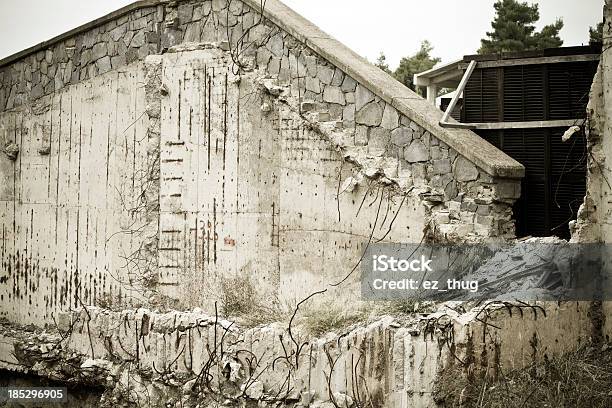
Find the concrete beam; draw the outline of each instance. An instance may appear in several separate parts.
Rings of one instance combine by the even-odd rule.
[[[569,62],[579,62],[598,61],[600,58],[600,54],[589,54],[585,55],[578,55],[560,56],[542,57],[511,59],[488,61],[478,61],[477,68],[490,68],[506,66],[519,66],[526,65],[549,64]],[[460,69],[465,69],[470,63],[462,63],[458,65]]]

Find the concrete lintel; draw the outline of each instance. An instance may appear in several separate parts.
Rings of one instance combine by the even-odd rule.
[[[566,120],[554,120],[534,121],[512,122],[477,123],[471,123],[465,124],[477,129],[487,129],[491,130],[506,129],[519,129],[542,128],[565,127],[569,127],[581,124],[586,120],[584,119],[570,119]]]

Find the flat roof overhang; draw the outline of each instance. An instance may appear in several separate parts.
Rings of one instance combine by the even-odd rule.
[[[461,66],[463,59],[439,66],[415,75],[413,81],[416,86],[426,87],[434,85],[440,87],[456,88],[458,85],[463,75],[463,70]]]

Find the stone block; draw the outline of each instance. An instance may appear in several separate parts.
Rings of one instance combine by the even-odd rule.
[[[521,191],[521,187],[520,182],[504,181],[499,181],[496,185],[497,194],[499,198],[506,199],[515,199],[520,197]]]
[[[332,86],[336,86],[338,87],[342,85],[343,84],[345,75],[344,74],[340,69],[336,68],[334,72],[334,74],[331,83]]]
[[[412,136],[413,133],[411,129],[406,127],[401,127],[396,129],[391,132],[391,141],[394,145],[403,147],[411,143],[413,139]]]
[[[399,115],[398,111],[389,104],[386,104],[383,115],[382,124],[381,122],[382,127],[387,128],[385,129],[391,130],[396,129],[399,125]]]
[[[437,174],[440,175],[449,173],[452,171],[451,164],[449,159],[441,159],[437,160],[434,160],[432,170],[433,174]]]
[[[432,160],[436,160],[443,159],[445,155],[443,150],[441,149],[437,146],[432,145],[431,148],[431,156]]]
[[[201,27],[200,27],[199,23],[189,23],[186,28],[183,41],[186,42],[199,42],[200,40]],[[154,32],[149,32],[151,33],[146,33],[146,41],[149,43],[155,43],[156,41],[151,40],[155,37],[148,34],[158,34]]]
[[[490,211],[490,206],[486,205],[478,205],[476,213],[481,216],[485,216],[489,215]]]
[[[145,33],[144,31],[140,31],[135,34],[130,43],[130,47],[138,48],[144,45],[145,45],[146,41]]]
[[[123,37],[123,42],[127,48],[128,46],[129,48],[132,39],[134,35],[134,32],[132,31],[127,31]]]
[[[478,205],[472,201],[464,201],[461,205],[461,210],[463,211],[476,212],[478,207]]]
[[[218,12],[224,9],[227,5],[227,1],[225,0],[212,0],[212,9],[213,11]]]
[[[491,227],[493,226],[495,222],[495,218],[493,216],[487,215],[478,215],[477,213],[476,219],[476,223],[487,227]]]
[[[345,105],[346,103],[343,91],[338,87],[330,86],[326,86],[323,95],[323,99],[325,102],[337,104],[341,105]]]
[[[422,163],[416,163],[411,165],[412,174],[414,179],[426,180],[428,175],[426,165]]]
[[[332,81],[334,74],[334,69],[327,66],[319,65],[317,75],[321,82],[325,84],[330,85]]]
[[[116,69],[118,68],[126,65],[126,59],[125,55],[118,55],[111,58],[111,63],[112,69]]]
[[[345,75],[341,86],[342,90],[346,92],[355,92],[357,84],[355,80],[351,77],[347,75]]]
[[[321,93],[315,93],[311,91],[306,90],[304,93],[303,98],[307,100],[322,102],[322,97]]]
[[[145,38],[147,43],[153,44],[157,44],[160,40],[160,36],[158,32],[154,31],[149,31],[145,33]],[[192,25],[190,26],[194,26],[198,27],[196,25]],[[199,37],[199,32],[198,34],[198,39]]]
[[[321,90],[319,78],[307,77],[306,78],[305,86],[307,91],[310,91],[316,94],[322,93],[321,92]]]
[[[365,146],[367,145],[369,140],[368,137],[368,127],[364,126],[359,126],[359,124],[356,128],[355,135],[355,145],[360,146]]]
[[[410,163],[425,162],[429,160],[429,147],[427,146],[419,140],[413,140],[404,150],[404,159]]]
[[[105,73],[111,70],[112,68],[111,62],[111,58],[107,56],[106,56],[96,61],[96,66],[98,69],[98,73],[101,74]]]
[[[107,55],[107,44],[103,42],[102,43],[98,43],[93,46],[91,54],[92,61],[95,61]]]
[[[130,26],[132,30],[136,31],[140,31],[146,28],[148,23],[147,19],[146,17],[142,17],[134,20],[130,23]]]
[[[317,106],[315,102],[311,101],[305,101],[301,103],[301,112],[310,112],[315,111]]]
[[[371,126],[380,126],[382,119],[382,110],[379,104],[375,102],[370,102],[361,109],[357,111],[356,118],[356,122],[360,124]]]
[[[331,119],[334,120],[339,121],[341,124],[343,112],[343,105],[332,103],[328,105],[328,107]]]
[[[479,172],[475,165],[471,162],[462,156],[458,156],[454,163],[453,172],[457,181],[464,182],[474,181],[478,178]]]
[[[369,146],[376,148],[380,148],[384,150],[389,145],[390,134],[389,130],[379,127],[375,127],[370,129],[369,136]]]
[[[193,5],[188,3],[183,3],[178,6],[178,16],[180,24],[183,24],[191,22],[193,18]]]
[[[267,44],[267,47],[274,56],[279,57],[283,57],[284,51],[284,42],[283,38],[281,34],[277,34],[270,38]]]
[[[267,69],[269,74],[274,75],[278,75],[280,71],[281,65],[281,59],[274,56],[270,58]]]
[[[232,1],[234,2],[230,2],[230,6],[229,7],[230,11],[233,15],[237,16],[242,14],[245,8],[243,2],[241,1]]]
[[[138,50],[134,48],[130,48],[125,52],[126,63],[129,64],[137,60],[138,60]]]
[[[303,59],[305,59],[306,69],[308,75],[312,77],[316,77],[317,75],[317,61],[316,56],[307,56]]]
[[[112,40],[116,42],[117,40],[118,42],[127,31],[127,24],[123,24],[118,26],[109,32],[109,34]]]
[[[355,95],[356,110],[358,111],[362,109],[365,105],[373,101],[374,101],[374,94],[366,88],[359,84],[358,84],[356,88]]]
[[[445,211],[440,211],[435,214],[434,219],[437,224],[446,224],[450,223],[450,216],[449,212]]]
[[[348,105],[344,108],[343,113],[343,120],[345,121],[354,122],[355,118],[355,106],[353,105]]]

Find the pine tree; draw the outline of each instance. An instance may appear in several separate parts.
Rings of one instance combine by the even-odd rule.
[[[545,26],[540,32],[536,32],[534,24],[540,19],[538,4],[533,5],[515,0],[498,0],[494,5],[496,12],[495,18],[491,24],[494,31],[487,33],[487,38],[481,40],[481,47],[478,52],[482,54],[520,51],[547,48],[561,47],[563,43],[558,34],[563,27],[562,19],[557,19],[555,23]]]

